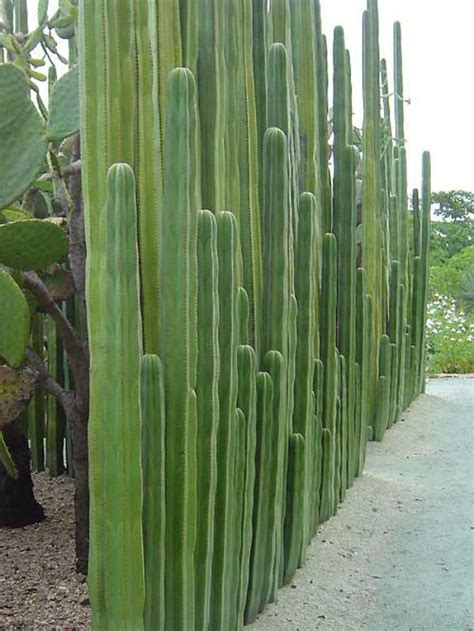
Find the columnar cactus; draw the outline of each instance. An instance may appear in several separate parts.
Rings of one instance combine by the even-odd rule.
[[[140,357],[142,346],[136,227],[135,187],[132,169],[126,164],[117,164],[110,169],[107,182],[108,193],[106,207],[102,210],[105,230],[103,250],[99,258],[101,273],[95,280],[102,290],[99,317],[108,310],[122,315],[117,320],[107,319],[102,345],[102,352],[108,359],[107,371],[93,371],[92,403],[89,430],[93,448],[90,452],[91,470],[91,516],[89,580],[89,591],[93,612],[93,626],[98,629],[116,628],[143,629],[143,612],[145,595],[143,565],[141,437],[140,416]]]
[[[410,243],[400,26],[395,26],[395,96],[390,88],[386,61],[380,60],[377,1],[369,0],[364,17],[364,123],[362,135],[352,125],[352,66],[340,26],[334,31],[334,118],[329,122],[327,53],[319,0],[171,0],[164,2],[85,0],[80,5],[81,140],[88,257],[87,293],[91,352],[91,543],[90,586],[94,628],[236,630],[256,616],[304,561],[306,548],[321,523],[330,518],[364,464],[367,439],[379,439],[423,387],[429,226],[429,156],[424,156],[422,210],[414,195],[413,247]],[[35,219],[9,220],[19,211],[7,209],[2,216],[0,257],[17,252],[6,237],[30,231]],[[29,332],[25,324],[21,345],[6,331],[0,336],[1,352],[21,364]],[[43,128],[33,121],[35,148],[44,147]],[[15,194],[35,177],[32,169],[15,184]],[[47,227],[55,250],[61,249],[61,234]],[[29,116],[23,90],[18,99],[23,116]],[[112,165],[124,161],[133,168],[137,185],[136,205],[131,167]],[[333,139],[334,178],[328,167]],[[44,265],[30,258],[23,270]],[[126,501],[113,504],[113,493],[120,493]]]

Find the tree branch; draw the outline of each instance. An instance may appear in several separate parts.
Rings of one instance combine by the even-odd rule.
[[[34,272],[24,272],[22,275],[24,285],[35,297],[42,311],[48,314],[52,318],[56,325],[62,340],[63,345],[67,355],[78,393],[82,398],[85,393],[81,390],[87,387],[88,379],[88,360],[87,353],[84,347],[70,323],[52,297],[49,291],[37,274]],[[85,398],[87,401],[87,392]]]
[[[72,393],[67,391],[49,375],[45,364],[42,360],[31,348],[27,348],[26,353],[27,362],[37,376],[37,384],[43,386],[46,391],[57,399],[62,406],[66,413],[67,418],[68,416],[68,412],[73,405],[74,401],[74,397]]]

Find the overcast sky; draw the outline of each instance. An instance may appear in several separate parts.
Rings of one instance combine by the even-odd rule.
[[[459,189],[474,191],[474,80],[471,70],[474,58],[474,0],[379,0],[381,53],[388,61],[392,73],[392,33],[394,20],[401,21],[404,52],[405,97],[412,101],[406,109],[406,134],[408,143],[409,183],[411,187],[421,185],[421,154],[426,149],[432,152],[433,191]],[[344,26],[346,36],[346,45],[351,51],[352,59],[356,124],[361,118],[361,71],[362,13],[366,6],[366,0],[321,0],[324,31],[331,51],[333,30],[336,25]],[[36,12],[37,0],[28,0],[32,10]],[[50,7],[57,5],[57,0],[51,0]]]
[[[471,71],[474,58],[474,0],[379,0],[381,55],[387,58],[392,73],[393,23],[398,20],[402,26],[405,86],[405,97],[411,100],[411,105],[406,106],[406,134],[408,143],[409,177],[411,187],[421,186],[421,153],[428,149],[432,155],[432,186],[435,191],[457,189],[474,191],[474,79]],[[366,0],[321,0],[324,31],[332,43],[332,30],[337,25],[343,26],[346,34],[346,46],[351,50],[355,93],[354,108],[360,119],[361,105],[361,15],[366,6]]]

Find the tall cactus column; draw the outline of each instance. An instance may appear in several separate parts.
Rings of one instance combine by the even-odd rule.
[[[214,543],[215,500],[217,480],[217,431],[219,416],[218,382],[219,370],[219,344],[218,335],[219,313],[217,238],[217,224],[214,215],[208,210],[199,211],[197,252],[198,256],[198,357],[197,390],[198,416],[197,439],[197,499],[200,517],[197,523],[197,545],[195,551],[196,580],[195,587],[196,628],[208,629],[210,616],[212,567]]]
[[[431,221],[431,158],[429,152],[424,152],[423,157],[423,181],[422,190],[421,245],[422,275],[422,299],[421,322],[420,326],[421,330],[420,348],[418,349],[419,357],[419,391],[425,392],[425,363],[426,317],[426,313],[428,294],[429,270],[430,227]]]
[[[90,435],[96,446],[90,453],[92,475],[89,581],[89,590],[93,613],[93,625],[95,629],[110,629],[119,628],[133,631],[143,629],[144,585],[142,526],[142,489],[139,373],[141,348],[141,332],[134,176],[128,165],[116,165],[110,169],[108,179],[108,200],[102,216],[105,229],[105,246],[100,256],[101,272],[95,281],[102,291],[102,300],[94,305],[98,311],[90,310],[91,317],[104,318],[105,324],[101,346],[102,352],[107,359],[106,371],[92,365]],[[105,317],[107,312],[115,314],[115,318]],[[95,397],[101,397],[98,409]]]
[[[170,73],[168,87],[165,150],[167,157],[165,168],[160,285],[161,290],[160,353],[163,362],[166,405],[166,499],[167,513],[166,536],[166,564],[165,587],[166,627],[194,629],[194,551],[196,540],[196,398],[195,392],[197,349],[196,316],[197,302],[197,257],[196,253],[198,194],[196,171],[197,159],[197,129],[195,88],[193,76],[188,69],[178,68]]]
[[[324,367],[324,379],[323,414],[322,419],[323,425],[322,484],[321,489],[319,518],[322,523],[334,514],[335,506],[336,429],[337,374],[336,325],[337,289],[337,243],[334,235],[329,233],[324,236],[323,243],[323,272],[321,296],[321,313],[320,317],[321,329],[321,357]]]

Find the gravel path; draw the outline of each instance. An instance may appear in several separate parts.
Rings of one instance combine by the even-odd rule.
[[[336,517],[324,525],[309,550],[307,564],[297,574],[292,584],[277,593],[277,599],[248,630],[254,631],[473,631],[473,531],[472,516],[474,378],[435,379],[429,383],[428,394],[419,398],[405,414],[403,420],[389,431],[381,444],[369,444],[366,471],[349,492]],[[35,476],[35,493],[49,516],[43,524],[16,530],[0,530],[0,631],[78,631],[91,628],[86,585],[74,572],[72,481],[64,477],[53,480],[42,474]]]
[[[297,574],[292,584],[277,593],[277,602],[269,607],[248,630],[253,631],[466,631],[474,629],[473,485],[474,475],[473,462],[474,379],[464,378],[451,379],[443,378],[429,381],[427,394],[420,397],[405,414],[402,421],[388,432],[382,443],[369,444],[366,470],[350,491],[337,516],[324,525],[310,548],[307,563]]]

